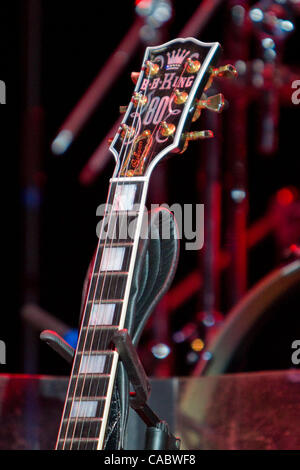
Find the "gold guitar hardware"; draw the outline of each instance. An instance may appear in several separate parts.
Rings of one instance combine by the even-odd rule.
[[[170,123],[169,124],[165,121],[162,121],[160,125],[161,126],[160,129],[161,134],[165,137],[169,137],[169,136],[173,135],[176,129],[176,127],[174,124]]]
[[[227,65],[212,69],[211,74],[214,76],[226,78],[236,78],[238,75],[238,73],[236,69],[233,65],[229,64],[227,64]]]
[[[233,65],[229,64],[227,64],[227,65],[216,68],[211,67],[210,72],[210,76],[205,88],[206,91],[212,84],[213,80],[215,77],[224,78],[235,78],[239,75],[236,69]]]
[[[189,141],[193,141],[198,140],[210,138],[214,137],[214,135],[212,131],[208,130],[203,130],[205,131],[197,131],[184,133],[182,134],[182,138],[185,139],[183,150],[179,153],[182,153],[187,149]]]
[[[133,127],[131,127],[125,124],[121,124],[121,137],[122,139],[126,138],[129,139],[134,136],[135,132],[135,128]]]
[[[225,104],[225,100],[223,94],[220,93],[215,95],[208,97],[207,98],[205,94],[203,94],[204,98],[197,101],[194,115],[192,119],[193,122],[197,120],[199,118],[202,109],[207,109],[214,112],[221,113],[224,108]]]
[[[124,160],[120,174],[127,177],[137,176],[141,176],[143,173],[143,169],[147,155],[152,143],[152,135],[150,130],[146,129],[137,137],[133,141],[132,146],[127,153],[126,157]]]
[[[175,95],[174,102],[179,105],[185,103],[188,97],[188,94],[185,92],[180,92],[180,90],[178,89],[175,90]]]
[[[143,106],[147,103],[148,99],[147,96],[144,95],[140,92],[134,92],[132,99],[133,100],[131,100],[135,107],[140,106],[138,105]],[[121,114],[125,114],[128,108],[128,106],[122,106],[122,104],[119,108],[120,115]]]
[[[149,76],[152,77],[158,73],[159,69],[159,65],[155,63],[148,60],[146,61],[145,74],[148,78]]]
[[[186,70],[187,72],[192,74],[193,73],[197,73],[199,70],[201,65],[199,61],[195,60],[193,60],[190,58],[187,59],[187,65],[188,63]]]
[[[133,97],[131,101],[132,101],[135,107],[140,106],[138,105],[143,106],[147,103],[148,99],[147,96],[144,95],[140,92],[134,92],[134,93]]]

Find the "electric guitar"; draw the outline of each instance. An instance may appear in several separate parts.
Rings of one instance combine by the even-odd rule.
[[[115,331],[124,328],[138,248],[143,222],[143,217],[148,185],[152,172],[158,163],[169,153],[183,153],[190,140],[213,137],[211,131],[189,132],[190,124],[197,119],[204,108],[220,112],[224,104],[224,97],[220,94],[208,98],[204,93],[210,86],[214,77],[237,75],[234,67],[228,65],[218,68],[214,68],[221,50],[219,43],[203,43],[193,38],[185,38],[170,41],[158,47],[148,47],[145,53],[141,72],[132,74],[132,79],[136,85],[129,106],[123,110],[125,114],[119,130],[111,142],[110,148],[117,162],[110,183],[107,201],[83,312],[77,345],[56,445],[57,450],[72,450],[79,449],[100,450],[105,448],[107,441],[107,431],[119,357],[111,341]]]

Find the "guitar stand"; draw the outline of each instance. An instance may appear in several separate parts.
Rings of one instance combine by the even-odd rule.
[[[180,450],[180,439],[176,438],[170,431],[167,423],[159,418],[147,403],[151,389],[149,381],[136,350],[126,329],[116,331],[112,340],[117,350],[126,370],[130,382],[135,392],[130,392],[130,405],[140,417],[147,426],[146,435],[145,450]],[[56,333],[50,330],[45,330],[40,335],[41,340],[45,342],[54,350],[68,362],[72,363],[74,357],[75,351],[65,340]]]

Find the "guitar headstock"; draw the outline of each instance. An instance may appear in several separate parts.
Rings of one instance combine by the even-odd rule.
[[[191,123],[199,117],[202,108],[206,108],[217,112],[221,111],[224,105],[224,96],[220,94],[207,98],[203,93],[210,87],[214,77],[219,76],[236,75],[236,70],[231,65],[215,68],[221,49],[219,43],[204,43],[192,38],[185,38],[173,40],[157,47],[147,47],[144,58],[141,72],[132,74],[132,79],[136,84],[131,101],[128,107],[122,110],[125,114],[118,132],[112,141],[110,149],[116,157],[117,163],[115,174],[122,177],[145,176],[149,175],[158,162],[168,153],[182,153],[186,148],[189,141],[213,136],[211,131],[188,132]]]

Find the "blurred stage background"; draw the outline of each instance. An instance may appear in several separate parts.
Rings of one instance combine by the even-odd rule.
[[[105,201],[114,158],[109,158],[90,183],[80,180],[82,169],[118,118],[120,105],[128,104],[133,88],[129,73],[139,70],[146,44],[162,43],[176,37],[190,19],[197,21],[196,12],[202,4],[204,12],[214,8],[203,23],[200,33],[195,36],[204,41],[219,41],[223,48],[222,63],[234,63],[241,74],[235,83],[215,83],[215,91],[223,93],[230,104],[220,117],[205,111],[196,128],[214,130],[214,141],[191,144],[184,155],[176,156],[157,168],[150,187],[149,203],[205,203],[206,218],[205,247],[199,251],[186,251],[182,241],[178,270],[170,292],[158,306],[145,330],[139,351],[147,373],[154,377],[189,376],[195,372],[205,353],[207,341],[221,326],[231,310],[250,288],[273,270],[290,261],[300,240],[299,173],[299,105],[292,103],[292,82],[300,78],[299,48],[300,22],[300,4],[294,1],[262,2],[229,1],[201,2],[195,0],[166,2],[172,17],[158,29],[143,28],[133,55],[71,147],[62,156],[53,156],[51,144],[59,128],[136,20],[134,1],[114,2],[83,2],[29,0],[25,2],[1,2],[0,79],[5,81],[7,89],[7,104],[1,107],[2,206],[3,265],[2,300],[0,337],[7,345],[7,365],[1,365],[1,373],[23,373],[69,375],[70,367],[39,341],[39,331],[23,320],[20,313],[24,303],[33,302],[72,328],[77,328],[84,277],[96,243],[97,206]],[[291,343],[300,337],[300,296],[298,282],[280,300],[274,300],[264,327],[256,334],[249,350],[235,365],[233,371],[254,371],[291,368]],[[285,22],[262,25],[259,10]]]

